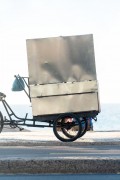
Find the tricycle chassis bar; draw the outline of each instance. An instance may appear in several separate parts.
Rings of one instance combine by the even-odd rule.
[[[40,122],[40,120],[32,119],[27,118],[28,113],[27,112],[25,118],[21,118],[17,116],[6,101],[5,99],[2,99],[2,103],[6,111],[9,118],[10,119],[4,118],[4,125],[11,125],[9,126],[16,128],[14,127],[22,126],[37,127],[44,127],[42,128],[47,127],[53,127],[52,122],[52,121],[50,122],[45,122],[50,124],[48,125],[37,125],[36,122]],[[28,123],[25,121],[33,122],[33,124]],[[12,117],[13,116],[17,119],[13,119]]]

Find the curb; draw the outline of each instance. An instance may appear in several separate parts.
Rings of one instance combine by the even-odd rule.
[[[83,146],[96,145],[100,146],[98,145],[120,145],[120,141],[113,141],[111,140],[112,141],[107,140],[109,141],[105,140],[107,141],[82,141],[68,142],[52,141],[47,141],[31,140],[10,140],[6,139],[8,140],[0,140],[0,146]]]
[[[41,173],[70,173],[74,174],[81,173],[112,173],[119,174],[120,172],[120,159],[113,159],[101,158],[91,159],[85,158],[87,159],[73,159],[75,160],[68,159],[60,160],[62,159],[48,160],[31,159],[27,160],[19,159],[14,159],[10,160],[6,159],[0,160],[0,173],[8,173],[10,174],[15,173],[13,174],[22,173],[36,174]]]

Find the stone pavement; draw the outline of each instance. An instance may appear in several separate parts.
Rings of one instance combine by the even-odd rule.
[[[0,159],[0,173],[120,173],[120,154],[117,154],[117,159],[113,157],[107,158],[109,157],[99,157],[89,158],[89,155],[85,157],[68,158],[62,159],[62,157],[58,159],[52,159],[52,157],[47,159],[42,159],[39,157],[36,159],[31,157],[28,159],[20,157],[18,158],[13,158],[7,159],[9,158]],[[65,146],[81,147],[82,145],[86,146],[90,145],[94,148],[95,145],[102,146],[107,145],[109,149],[109,147],[115,146],[119,148],[120,144],[120,132],[87,132],[84,136],[73,142],[66,143],[62,142],[59,141],[54,135],[52,129],[46,128],[42,128],[44,129],[40,129],[37,131],[33,131],[7,132],[3,131],[0,135],[0,148],[7,146],[25,146],[36,147],[37,149],[37,146],[46,147],[56,146],[60,147]]]

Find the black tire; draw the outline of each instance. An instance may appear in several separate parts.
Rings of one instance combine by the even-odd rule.
[[[61,141],[65,142],[69,142],[74,141],[81,135],[82,127],[81,123],[78,117],[74,114],[70,113],[65,113],[67,114],[63,114],[57,117],[58,118],[54,121],[53,126],[53,131],[56,137]],[[71,122],[65,122],[64,118],[65,120],[66,118],[70,118],[72,119]],[[69,134],[70,132],[74,133],[74,135]]]
[[[81,133],[79,137],[80,138],[81,137],[86,133],[88,124],[86,117],[85,119],[84,117],[82,121],[81,119],[82,129]],[[65,128],[61,128],[62,132],[69,138],[72,138],[73,136],[67,132]],[[66,119],[63,119],[63,123],[64,121]]]
[[[3,128],[3,116],[1,112],[0,113],[0,134]]]

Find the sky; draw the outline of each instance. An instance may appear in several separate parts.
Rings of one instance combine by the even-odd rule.
[[[12,92],[11,89],[14,78],[14,75],[19,74],[22,76],[28,76],[27,52],[26,49],[26,39],[30,39],[48,37],[66,36],[73,35],[93,34],[94,40],[95,59],[96,63],[97,78],[99,85],[99,94],[101,103],[120,103],[120,80],[119,82],[120,74],[120,0],[0,0],[0,91],[5,93],[7,95],[6,100],[11,104],[25,104],[29,102],[27,96],[22,92]]]

